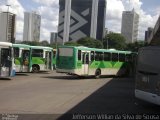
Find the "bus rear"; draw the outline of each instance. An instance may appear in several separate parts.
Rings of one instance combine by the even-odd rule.
[[[75,60],[74,53],[75,55],[74,51],[75,51],[73,47],[60,47],[56,50],[59,50],[57,51],[56,66],[56,71],[62,73],[66,73],[73,74],[75,73],[74,68],[75,70]]]
[[[135,96],[140,99],[156,104],[160,105],[160,63],[159,65],[160,57],[160,48],[158,47],[144,47],[139,50],[138,57],[137,65],[136,76]]]

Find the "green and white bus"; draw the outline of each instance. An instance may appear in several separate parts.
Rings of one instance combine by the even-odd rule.
[[[51,70],[52,70],[53,66],[53,48],[49,47],[39,46],[31,46],[31,60],[32,72],[46,71]]]
[[[129,74],[129,72],[132,67],[132,52],[128,51],[120,51],[113,49],[105,50],[107,49],[100,49],[84,47],[79,47],[65,46],[62,46],[58,47],[56,62],[56,71],[62,73],[74,74],[80,76],[84,76],[93,75],[97,78],[101,76],[99,75],[115,75],[119,76],[122,75]]]
[[[144,47],[139,49],[138,54],[137,67],[136,72],[136,76],[135,93],[135,97],[148,102],[155,104],[160,105],[160,63],[159,65],[160,59],[160,47],[158,46],[147,46],[149,47]]]
[[[13,44],[14,54],[15,62],[16,72],[31,72],[31,49],[30,51],[31,47],[30,45],[20,44]]]
[[[52,59],[53,66],[53,70],[57,69],[56,68],[56,59],[57,49],[53,49],[53,61]]]
[[[0,61],[0,75],[1,79],[2,77],[6,77],[15,76],[14,60],[13,52],[12,43],[4,42],[0,42],[0,58],[1,56]]]

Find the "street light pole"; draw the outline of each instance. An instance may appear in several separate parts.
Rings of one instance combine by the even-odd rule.
[[[107,39],[107,50],[108,48],[108,37]]]
[[[7,10],[7,19],[6,23],[7,21],[6,28],[6,38],[7,42],[9,42],[8,39],[8,17],[9,9],[10,5],[9,4],[5,5],[8,7]]]
[[[107,50],[108,48],[108,36],[106,37],[107,43]]]

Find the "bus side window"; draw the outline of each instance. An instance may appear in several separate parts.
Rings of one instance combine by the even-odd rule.
[[[91,51],[91,61],[94,61],[95,60],[94,55],[94,51]]]
[[[98,61],[99,59],[98,52],[95,52],[95,61]]]
[[[104,60],[104,53],[100,52],[99,60],[102,61]]]
[[[43,57],[43,50],[37,49],[32,49],[32,57]]]
[[[112,53],[112,61],[118,61],[118,53]]]
[[[78,50],[78,60],[81,61],[81,50]]]
[[[125,62],[126,61],[127,62],[131,62],[132,60],[132,55],[130,54],[126,54]]]
[[[119,54],[119,61],[121,62],[125,62],[125,54]]]
[[[111,59],[111,54],[106,52],[104,54],[104,61],[110,61]]]
[[[10,67],[11,65],[11,60],[10,55],[11,57],[11,51],[7,49],[2,49],[1,52],[1,66],[4,67]]]
[[[101,52],[95,52],[95,61],[102,61],[103,59],[103,53]]]

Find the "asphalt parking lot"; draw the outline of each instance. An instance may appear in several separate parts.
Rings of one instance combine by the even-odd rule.
[[[57,73],[54,70],[49,72],[43,72],[34,74],[30,73],[20,73],[16,76],[11,79],[13,80],[1,79],[0,82],[0,114],[7,114],[6,113],[23,115],[24,119],[29,120],[31,116],[37,117],[36,120],[38,119],[43,120],[43,118],[47,120],[58,118],[63,119],[69,117],[66,115],[81,114],[112,114],[116,115],[121,114],[160,114],[160,107],[155,105],[143,102],[135,99],[134,94],[134,78],[121,78],[110,76],[111,77],[106,76],[99,79],[92,78],[92,77],[81,79],[75,76],[71,76],[63,74]],[[19,118],[23,119],[21,115]],[[33,120],[36,118],[31,118]],[[0,118],[0,120],[3,116],[3,115]]]

